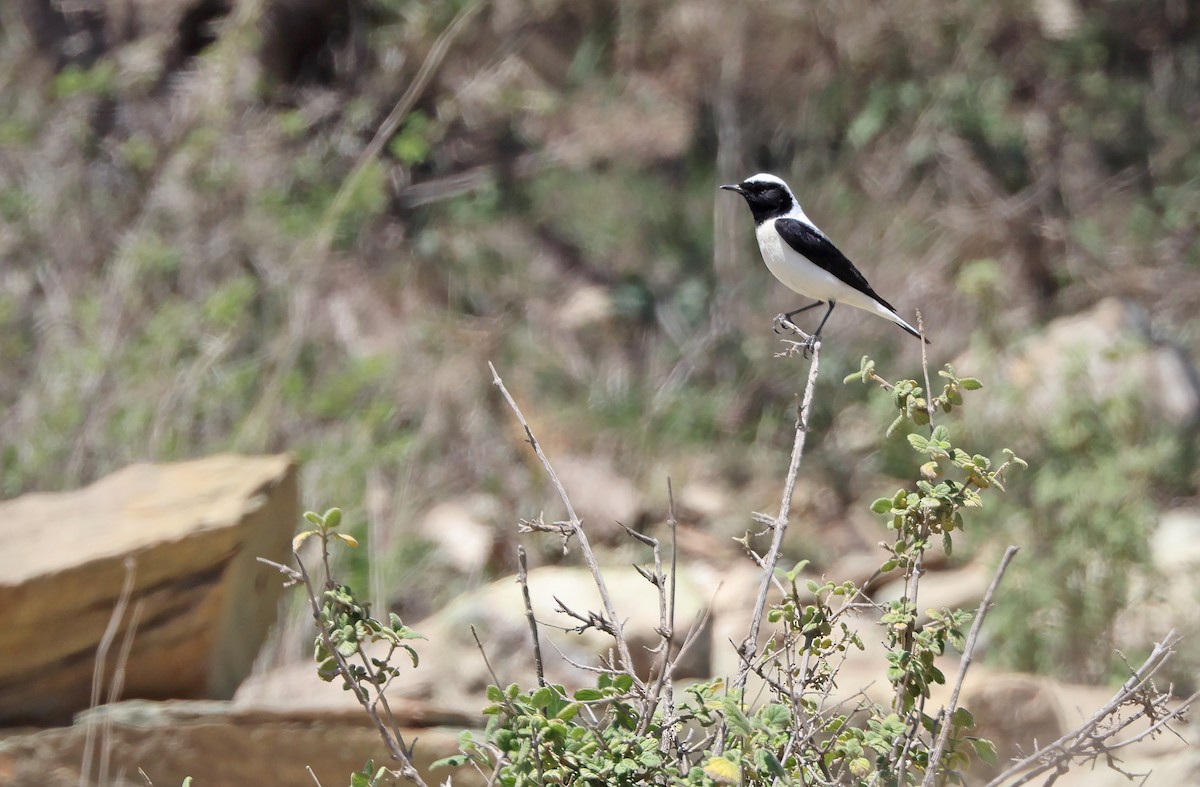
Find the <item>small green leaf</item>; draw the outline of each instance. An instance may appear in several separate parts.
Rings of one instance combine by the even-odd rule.
[[[870,509],[877,514],[884,514],[889,512],[892,508],[893,498],[879,498],[872,503]]]
[[[437,760],[430,764],[430,769],[436,769],[446,767],[461,767],[469,763],[470,759],[466,754],[457,754]]]
[[[991,741],[978,738],[970,737],[969,740],[978,758],[985,763],[989,765],[995,765],[998,759],[995,746]]]
[[[765,771],[771,774],[778,779],[786,779],[786,772],[777,758],[769,749],[761,748],[755,751],[754,758],[756,767],[760,771]]]
[[[495,703],[499,703],[505,700],[504,692],[500,687],[493,685],[488,685],[486,692],[486,696],[489,701]]]
[[[600,690],[592,688],[581,688],[574,692],[574,699],[581,701],[594,701],[602,699],[604,695]]]
[[[980,390],[983,386],[982,382],[976,378],[966,377],[968,378],[960,378],[958,382],[960,386],[966,390]]]
[[[952,718],[952,726],[962,728],[973,728],[976,724],[973,716],[966,708],[960,707],[954,711]]]
[[[533,692],[531,696],[530,701],[537,709],[544,709],[554,700],[555,696],[554,692],[548,687],[543,686]]]
[[[789,725],[791,721],[791,714],[787,707],[773,703],[762,706],[756,715],[761,724],[773,729],[782,729]]]
[[[639,760],[642,766],[648,769],[657,769],[662,767],[664,761],[661,755],[657,751],[652,750],[644,752],[640,755]]]
[[[729,729],[735,734],[749,737],[753,732],[751,722],[744,714],[736,701],[729,697],[726,697],[723,706],[726,722]]]
[[[342,518],[342,509],[336,508],[331,508],[326,511],[323,518],[324,519],[325,527],[332,529],[338,527]]]
[[[312,524],[319,527],[323,526],[324,522],[321,516],[315,512],[311,511],[306,511],[303,516],[307,520]]]

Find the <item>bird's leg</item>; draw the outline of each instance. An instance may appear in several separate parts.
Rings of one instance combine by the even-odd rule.
[[[783,314],[777,315],[775,319],[775,333],[781,333],[780,328],[786,323],[793,323],[794,316],[800,313],[807,311],[825,303],[826,302],[818,300],[811,304],[799,308]]]
[[[830,301],[828,305],[828,308],[825,314],[812,337],[815,341],[819,337],[822,329],[836,305],[836,302]]]
[[[809,358],[817,342],[819,341],[820,333],[836,305],[836,302],[830,301],[826,312],[816,330],[805,342],[805,357]]]
[[[825,301],[817,300],[811,304],[796,309],[785,314],[785,318],[789,321],[793,321],[793,317],[798,314],[812,309],[825,303]]]

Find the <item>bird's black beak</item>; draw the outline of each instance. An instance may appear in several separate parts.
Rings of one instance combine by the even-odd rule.
[[[740,194],[744,194],[744,190],[740,185],[736,184],[727,184],[725,185],[721,185],[718,189],[733,191]]]

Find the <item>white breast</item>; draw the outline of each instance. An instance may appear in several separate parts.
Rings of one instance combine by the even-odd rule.
[[[768,221],[757,227],[756,234],[763,259],[771,273],[780,281],[794,291],[802,295],[819,300],[844,300],[844,292],[849,288],[833,276],[793,250],[781,237],[774,227],[772,222]]]

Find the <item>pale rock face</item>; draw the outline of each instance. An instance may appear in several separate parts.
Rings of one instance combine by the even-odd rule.
[[[1149,407],[1168,423],[1180,426],[1193,422],[1200,414],[1200,393],[1195,370],[1183,354],[1172,346],[1147,342],[1140,316],[1133,307],[1115,298],[1106,298],[1087,311],[1051,321],[1040,334],[1027,342],[1021,351],[1009,359],[1006,368],[1008,381],[1028,391],[1027,412],[1044,413],[1052,418],[1062,400],[1078,394],[1075,377],[1082,371],[1089,396],[1098,401],[1127,393],[1133,385]]]
[[[488,523],[489,514],[494,514],[499,505],[495,499],[484,496],[477,497],[440,503],[427,511],[418,523],[417,530],[418,535],[436,545],[441,556],[462,574],[476,575],[483,571],[492,555],[496,540],[495,528]]]
[[[554,458],[554,467],[573,504],[574,508],[593,539],[608,540],[624,536],[619,524],[636,527],[646,508],[643,494],[633,482],[619,473],[611,461],[598,457],[585,457],[573,455]]]
[[[188,775],[199,785],[271,785],[275,787],[311,787],[315,783],[306,766],[325,784],[344,784],[347,774],[360,770],[369,758],[381,763],[382,742],[359,706],[321,712],[266,708],[246,708],[222,701],[165,701],[130,700],[82,714],[72,726],[17,733],[0,739],[0,785],[38,785],[42,787],[74,787],[79,784],[89,725],[94,731],[104,724],[109,745],[107,779],[102,778],[95,754],[86,783],[116,785],[146,784],[137,773],[140,767],[155,785],[180,785]],[[430,785],[446,778],[452,771],[430,769],[432,761],[458,753],[458,732],[480,718],[431,716],[409,704],[403,710],[404,733],[408,742],[419,736],[414,762]],[[483,785],[483,779],[472,780],[472,770],[453,771],[453,785]],[[319,682],[311,664],[302,691]]]
[[[255,560],[258,556],[285,561],[298,518],[295,467],[287,456],[252,457],[223,455],[178,464],[130,466],[81,490],[56,494],[33,494],[0,503],[0,653],[0,722],[64,720],[88,707],[96,652],[121,592],[127,558],[134,562],[132,594],[107,662],[110,672],[135,608],[139,614],[125,673],[124,697],[167,698],[228,698],[248,673],[269,627],[274,623],[282,585],[279,575]]]

